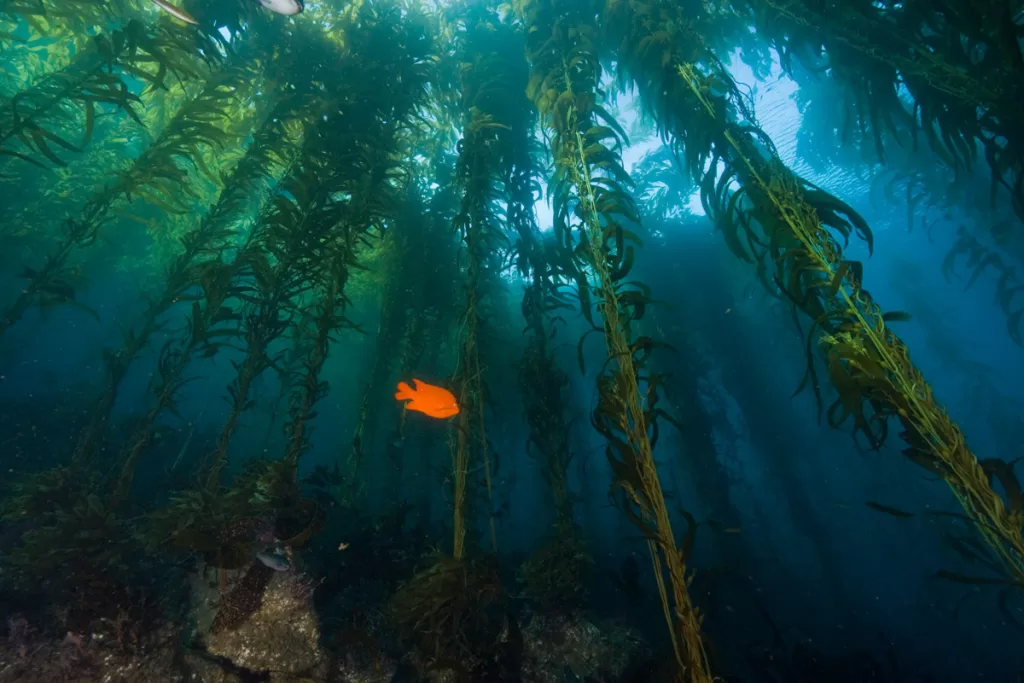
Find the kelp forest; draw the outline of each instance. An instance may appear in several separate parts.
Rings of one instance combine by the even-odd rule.
[[[853,683],[1017,683],[1024,674],[1024,319],[1024,47],[1024,6],[1016,0],[813,1],[809,0],[119,0],[0,0],[0,593],[0,681],[50,682]]]

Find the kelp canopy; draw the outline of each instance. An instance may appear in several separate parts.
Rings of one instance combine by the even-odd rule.
[[[58,348],[54,331],[73,324],[88,373],[54,379],[58,438],[36,422],[55,409],[32,392],[4,441],[11,474],[0,511],[16,537],[2,575],[20,603],[65,604],[60,629],[110,618],[167,584],[164,566],[215,571],[221,601],[211,634],[238,630],[257,612],[272,580],[268,543],[292,561],[300,550],[330,566],[318,539],[406,534],[409,510],[435,545],[389,574],[388,616],[421,670],[447,669],[474,680],[520,667],[519,605],[567,617],[593,605],[597,555],[587,520],[595,469],[610,481],[608,497],[644,544],[654,602],[640,608],[640,573],[631,557],[613,579],[648,622],[657,604],[666,680],[708,683],[734,670],[710,611],[717,586],[699,591],[697,530],[738,534],[740,527],[696,516],[703,505],[741,519],[735,484],[746,476],[711,433],[735,429],[725,411],[710,415],[710,358],[693,304],[693,273],[682,267],[693,197],[735,261],[730,272],[756,286],[799,331],[804,372],[792,384],[813,396],[818,416],[877,452],[896,446],[905,461],[945,485],[956,505],[939,514],[945,540],[971,570],[931,569],[942,580],[995,587],[1005,618],[1013,623],[1024,582],[1024,498],[1011,458],[979,457],[902,334],[910,313],[886,310],[869,292],[872,268],[850,253],[884,251],[882,231],[853,205],[795,171],[756,116],[755,99],[734,76],[741,63],[763,77],[777,56],[781,69],[801,80],[812,71],[832,110],[810,130],[875,152],[869,171],[904,189],[907,218],[944,189],[905,160],[933,155],[956,182],[984,176],[986,206],[1001,222],[960,226],[941,272],[966,255],[974,282],[990,267],[998,273],[996,302],[1018,347],[1024,289],[1015,278],[1024,208],[1024,21],[1009,8],[957,2],[825,3],[804,1],[532,0],[431,3],[403,0],[312,3],[293,18],[276,15],[247,0],[184,0],[190,24],[142,0],[108,3],[11,0],[0,5],[0,267],[0,372],[21,378],[27,348]],[[517,468],[534,473],[550,523],[514,573],[504,548],[522,544],[522,532],[502,532],[502,517],[532,497],[512,490]],[[394,406],[392,386],[414,378],[450,389],[461,409],[451,421],[435,423]],[[660,147],[633,165],[627,122]],[[756,564],[751,548],[715,543],[717,559]],[[584,460],[587,442],[605,451],[601,465]],[[909,517],[903,509],[872,503],[873,509]]]

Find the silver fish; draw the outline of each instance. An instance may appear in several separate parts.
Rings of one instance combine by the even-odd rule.
[[[258,560],[267,567],[277,571],[287,571],[292,568],[286,557],[273,553],[258,552],[254,554]]]
[[[194,17],[184,10],[176,6],[171,4],[165,0],[153,0],[154,4],[171,15],[183,21],[197,26],[199,23]]]
[[[258,0],[259,4],[263,7],[273,12],[286,16],[292,16],[303,12],[304,8],[303,0]]]

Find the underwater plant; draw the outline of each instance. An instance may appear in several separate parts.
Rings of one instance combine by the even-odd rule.
[[[176,303],[192,299],[189,292],[200,284],[198,276],[204,272],[203,265],[209,260],[218,258],[221,251],[233,243],[235,238],[231,223],[242,215],[259,187],[266,186],[276,172],[287,165],[297,137],[321,107],[317,101],[304,96],[283,98],[266,116],[266,120],[256,133],[244,156],[234,168],[215,204],[196,228],[182,236],[180,240],[182,249],[168,267],[163,291],[149,302],[141,323],[135,329],[125,332],[121,349],[105,351],[104,358],[107,368],[107,385],[93,411],[89,423],[80,436],[72,457],[73,464],[84,465],[102,437],[118,394],[118,390],[131,364],[150,340],[166,323],[162,318]]]
[[[497,15],[475,7],[465,14],[465,30],[459,34],[461,110],[464,118],[463,137],[458,146],[457,179],[464,192],[454,227],[465,243],[467,260],[464,319],[460,325],[462,331],[458,376],[460,412],[453,461],[454,557],[461,560],[465,549],[467,477],[474,454],[482,461],[487,498],[489,531],[492,551],[497,552],[493,504],[492,466],[484,416],[485,395],[478,337],[483,326],[485,276],[498,265],[490,256],[508,244],[500,207],[503,189],[501,180],[509,174],[516,146],[522,144],[521,136],[514,135],[521,129],[522,95],[509,80],[514,74],[503,51]]]
[[[115,5],[110,3],[98,4],[85,0],[67,0],[67,2],[52,0],[12,0],[3,4],[3,13],[9,16],[22,18],[41,35],[48,36],[65,31],[72,31],[81,34],[96,26],[105,26],[121,18],[119,11],[126,11],[130,15],[137,13],[138,7],[134,2],[119,3]]]
[[[410,225],[404,235],[403,243],[407,258],[416,262],[406,273],[407,289],[412,298],[404,310],[405,326],[398,361],[398,377],[410,377],[419,368],[430,368],[446,362],[447,350],[444,344],[462,311],[461,283],[456,279],[427,287],[422,284],[429,281],[438,267],[453,272],[458,268],[461,257],[461,239],[451,229],[460,204],[457,184],[449,183],[439,188],[430,199],[423,222]],[[395,416],[392,437],[386,446],[391,463],[403,457],[402,452],[411,431],[405,409]],[[423,472],[432,470],[431,456],[437,443],[444,435],[435,429],[418,429],[413,433],[418,441],[420,456],[419,466]],[[454,158],[438,153],[433,177],[441,180],[454,177]],[[420,498],[421,519],[430,519],[434,500],[425,487]],[[400,483],[400,466],[392,470],[395,487]],[[419,226],[419,230],[412,232],[412,226]]]
[[[343,169],[359,170],[359,134],[371,134],[377,111],[370,99],[368,108],[355,113],[355,103],[363,102],[367,93],[340,85],[317,107],[317,122],[306,136],[301,150],[250,234],[248,244],[236,259],[248,263],[234,286],[245,307],[235,333],[245,341],[245,354],[241,362],[233,362],[237,374],[227,389],[232,409],[222,425],[215,450],[208,456],[206,486],[216,487],[228,458],[228,451],[243,413],[254,405],[251,395],[254,380],[271,367],[277,370],[288,352],[274,350],[275,343],[294,325],[298,341],[291,358],[301,366],[282,378],[292,389],[291,420],[286,427],[289,436],[288,461],[294,466],[305,444],[302,426],[326,388],[316,377],[326,357],[326,342],[336,327],[345,323],[337,317],[337,308],[345,303],[340,276],[352,263],[353,244],[346,242],[344,217],[354,194]],[[349,71],[366,67],[358,53],[346,52],[340,62],[338,78],[340,82]],[[330,299],[315,317],[302,310],[320,286],[325,288]],[[365,10],[366,19],[372,19],[372,9]],[[354,120],[347,118],[347,111],[353,111]],[[374,197],[365,197],[373,208]],[[368,22],[365,32],[376,28]],[[352,127],[362,121],[364,128]]]
[[[875,6],[823,5],[802,0],[745,0],[736,3],[737,10],[750,15],[758,29],[779,53],[783,68],[791,71],[793,58],[800,57],[812,70],[829,73],[847,96],[847,116],[842,125],[845,131],[856,125],[870,135],[880,161],[886,161],[884,136],[891,136],[898,142],[910,136],[916,145],[917,135],[923,135],[937,155],[958,172],[972,168],[980,146],[991,171],[993,197],[999,184],[1008,189],[1017,215],[1024,221],[1024,125],[1017,104],[1024,95],[1024,58],[1018,45],[1019,33],[1009,4],[983,8],[967,3],[885,3]],[[901,92],[907,93],[913,104],[910,112],[901,100]]]
[[[1006,327],[1011,340],[1019,346],[1024,346],[1021,334],[1022,315],[1024,315],[1024,304],[1014,303],[1024,291],[1024,285],[1017,276],[1015,266],[1006,262],[997,251],[985,247],[980,241],[961,226],[957,232],[957,238],[942,263],[942,273],[948,282],[951,278],[955,266],[962,256],[971,272],[965,289],[971,287],[986,270],[991,269],[997,276],[995,301],[1006,318]]]
[[[0,336],[20,319],[31,306],[74,302],[75,291],[72,282],[75,270],[67,264],[74,251],[95,243],[113,205],[120,200],[132,201],[134,194],[172,213],[186,211],[170,197],[189,196],[189,174],[176,164],[179,159],[191,164],[198,163],[200,149],[207,146],[217,148],[226,144],[229,135],[208,123],[209,117],[223,116],[237,95],[236,89],[247,81],[248,61],[238,60],[233,66],[212,76],[206,87],[184,106],[161,135],[116,181],[97,190],[83,208],[63,222],[61,239],[39,268],[26,268],[23,276],[29,279],[16,299],[0,315]],[[201,73],[198,66],[203,63],[192,54],[192,43],[183,46],[181,37],[167,29],[153,34],[139,33],[145,29],[137,28],[135,34],[142,44],[139,48],[126,49],[126,54],[141,64],[156,63],[157,73],[150,75],[150,87],[160,87],[169,72],[180,80],[197,79]],[[217,50],[211,49],[204,59],[211,68],[219,62]],[[150,73],[140,68],[139,73]]]
[[[43,159],[57,166],[66,166],[66,162],[55,153],[51,145],[73,152],[83,150],[92,139],[98,110],[108,104],[139,122],[135,108],[142,100],[129,90],[121,74],[115,71],[120,61],[136,47],[131,43],[139,37],[140,25],[131,23],[126,29],[121,29],[112,36],[98,36],[94,38],[92,48],[79,53],[67,68],[50,75],[34,86],[17,94],[0,104],[0,156],[17,159],[46,169]],[[76,124],[78,107],[82,112],[80,142],[71,143],[54,130]],[[22,143],[19,152],[16,142]]]
[[[673,335],[673,354],[659,358],[659,368],[673,380],[664,384],[664,399],[686,429],[676,457],[680,473],[701,493],[702,503],[709,508],[710,518],[705,522],[715,557],[728,566],[742,566],[752,561],[747,543],[739,534],[742,517],[733,488],[742,481],[742,467],[737,461],[738,431],[721,418],[723,396],[709,377],[713,367],[704,350],[707,341],[698,337],[682,333],[705,314],[699,307],[687,311],[687,318],[680,320],[677,312],[656,306],[644,320],[644,329],[653,333]],[[693,238],[688,228],[702,219],[692,215],[686,205],[687,199],[695,188],[693,181],[686,177],[675,160],[675,154],[669,145],[663,145],[641,158],[633,167],[631,174],[635,181],[634,197],[644,221],[641,234],[645,243],[644,272],[669,272],[679,261],[679,255],[693,248]],[[684,278],[662,288],[662,296],[669,302],[684,300],[692,285]]]
[[[377,423],[372,407],[371,396],[387,389],[390,399],[394,383],[388,384],[388,378],[408,378],[425,368],[436,367],[444,348],[433,340],[444,339],[457,316],[458,282],[454,280],[425,286],[441,263],[443,269],[453,270],[458,267],[459,247],[451,228],[457,203],[456,187],[452,185],[440,188],[426,201],[425,185],[427,177],[409,177],[398,214],[386,233],[386,279],[381,300],[381,313],[373,367],[360,409],[360,415],[353,443],[353,451],[358,443],[361,451],[374,446],[363,440]],[[410,464],[405,447],[410,428],[407,410],[396,411],[385,445],[388,467],[385,489],[394,500],[402,499],[403,470]],[[426,460],[439,433],[434,430],[421,429],[415,431],[421,452]],[[429,504],[419,508],[424,518],[429,518]]]
[[[430,564],[402,586],[392,600],[392,617],[403,638],[414,643],[426,659],[426,668],[455,668],[467,675],[471,667],[493,649],[497,638],[494,621],[487,608],[502,597],[497,567],[498,548],[493,503],[493,457],[487,438],[484,409],[486,399],[481,358],[480,334],[486,322],[485,309],[490,280],[499,265],[498,250],[507,244],[501,207],[504,178],[510,176],[514,146],[522,144],[522,128],[515,127],[515,101],[522,98],[507,81],[509,76],[500,42],[490,42],[499,22],[494,13],[483,8],[472,8],[466,13],[463,30],[457,34],[461,100],[458,105],[462,120],[462,139],[458,142],[455,181],[462,194],[452,223],[465,246],[464,304],[461,313],[455,381],[459,411],[449,446],[452,456],[452,555],[438,553]],[[470,473],[474,460],[483,471],[491,555],[480,558],[468,552],[471,502]]]
[[[669,629],[679,680],[710,682],[711,675],[700,631],[700,617],[687,591],[686,556],[677,545],[652,451],[658,436],[658,418],[668,415],[657,406],[659,375],[643,366],[657,343],[649,337],[632,338],[629,323],[642,317],[651,300],[648,286],[624,280],[631,268],[638,239],[625,225],[640,223],[635,204],[622,186],[630,182],[618,152],[625,132],[599,102],[600,44],[595,8],[584,3],[572,7],[547,0],[518,0],[513,7],[527,31],[527,53],[532,69],[528,91],[549,134],[555,169],[550,185],[554,201],[555,229],[562,244],[573,253],[582,312],[592,328],[580,341],[580,348],[591,331],[604,335],[608,357],[598,377],[598,400],[590,421],[608,442],[606,453],[614,474],[613,494],[629,518],[642,530],[648,542],[666,623]],[[590,292],[597,294],[601,325],[594,323]],[[591,272],[597,284],[587,281]]]
[[[371,247],[370,234],[383,234],[385,223],[391,219],[402,182],[399,165],[414,132],[425,83],[430,74],[426,64],[433,44],[422,34],[397,30],[398,12],[393,6],[364,12],[362,30],[353,34],[349,43],[352,73],[375,74],[372,78],[351,79],[362,86],[350,93],[351,115],[343,111],[336,125],[343,133],[334,132],[321,144],[333,150],[337,166],[324,188],[323,204],[306,219],[311,223],[302,229],[307,241],[311,232],[323,234],[317,239],[323,251],[316,260],[323,263],[318,280],[319,299],[301,331],[310,341],[304,361],[304,369],[291,397],[291,419],[285,429],[289,442],[284,459],[295,466],[305,442],[305,423],[314,416],[313,405],[328,389],[318,378],[336,330],[354,326],[343,317],[349,302],[344,290],[352,269],[360,268],[356,249]],[[402,87],[391,90],[378,87],[380,82],[399,83]]]
[[[233,361],[236,374],[227,388],[231,411],[221,426],[215,449],[208,457],[207,486],[216,487],[228,458],[228,450],[242,414],[254,404],[250,395],[254,380],[269,368],[274,367],[285,352],[273,352],[271,346],[291,327],[299,298],[313,287],[309,262],[304,241],[305,218],[316,209],[311,194],[327,173],[312,142],[306,142],[303,156],[296,161],[293,172],[284,180],[254,229],[245,248],[240,251],[239,258],[250,267],[236,270],[238,296],[245,304],[236,326],[225,330],[229,335],[242,337],[245,344],[245,355],[241,361]]]
[[[559,259],[548,252],[556,246],[552,240],[543,241],[532,212],[535,194],[540,195],[541,168],[538,159],[543,151],[532,137],[537,115],[525,91],[530,77],[522,36],[509,24],[499,24],[494,16],[466,27],[467,53],[476,55],[478,68],[505,86],[489,91],[488,106],[501,114],[504,141],[501,183],[505,229],[515,240],[507,250],[507,260],[529,284],[524,291],[521,309],[530,338],[519,365],[519,381],[530,432],[526,445],[527,454],[538,461],[554,502],[555,523],[552,537],[542,541],[535,554],[520,571],[528,594],[540,605],[557,609],[581,605],[584,594],[582,571],[590,560],[572,515],[575,498],[568,488],[568,469],[572,460],[563,392],[568,387],[568,377],[557,367],[551,349],[556,312],[573,308],[562,283],[573,279],[560,271]]]
[[[236,247],[233,260],[226,261],[223,250],[229,245],[223,244],[217,257],[202,264],[195,276],[202,294],[192,305],[183,339],[170,339],[161,350],[156,381],[152,388],[157,400],[136,427],[121,456],[121,471],[113,495],[116,502],[127,498],[138,459],[149,446],[155,421],[164,410],[176,411],[176,394],[190,379],[184,375],[195,355],[201,351],[203,356],[212,357],[231,339],[244,334],[249,344],[246,358],[249,364],[239,366],[239,375],[251,382],[259,363],[268,361],[265,353],[254,353],[253,348],[265,349],[266,343],[285,329],[277,317],[276,300],[271,300],[269,313],[258,297],[267,288],[277,287],[276,292],[281,295],[288,284],[275,279],[263,248],[262,233],[257,229],[250,232],[244,243]],[[247,404],[247,392],[241,392],[234,384],[228,390],[234,400],[234,409],[221,431],[216,452],[208,466],[210,472],[218,472],[223,463],[217,454],[223,451],[225,460],[227,446],[239,413]],[[257,310],[240,312],[239,305],[248,302],[257,304]],[[207,481],[216,481],[214,474],[207,474]],[[247,286],[242,280],[255,282]]]
[[[530,435],[527,442],[527,453],[539,462],[544,479],[552,496],[555,516],[554,529],[550,538],[544,541],[521,572],[527,593],[541,604],[559,607],[580,605],[584,597],[583,566],[591,562],[573,516],[573,507],[577,497],[570,490],[568,482],[569,468],[573,458],[564,411],[563,393],[568,385],[568,376],[558,368],[549,347],[549,322],[545,318],[556,308],[568,307],[567,303],[550,297],[552,284],[547,274],[535,273],[532,282],[524,293],[523,312],[532,333],[520,365],[520,378]]]
[[[391,601],[392,617],[401,637],[414,644],[425,659],[425,669],[467,671],[474,661],[498,638],[487,610],[500,600],[501,592],[500,578],[491,557],[456,558],[440,553],[420,573],[400,587]]]
[[[671,3],[650,4],[657,12],[636,12],[632,4],[621,2],[610,6],[616,13],[608,25],[627,29],[620,52],[623,74],[638,85],[642,100],[653,113],[664,136],[673,140],[691,177],[700,179],[703,207],[721,229],[732,252],[754,265],[769,292],[776,288],[815,321],[807,335],[808,372],[797,391],[810,386],[821,403],[812,351],[815,340],[824,348],[830,380],[840,395],[826,413],[830,424],[836,427],[853,418],[855,431],[864,434],[876,449],[885,441],[890,416],[899,420],[905,430],[901,435],[908,446],[903,455],[942,477],[1015,579],[1024,576],[1024,522],[991,487],[959,428],[952,422],[909,357],[909,351],[888,325],[907,319],[906,313],[883,313],[862,286],[862,264],[844,259],[840,242],[856,232],[872,247],[870,227],[852,208],[785,168],[769,138],[761,131],[723,64],[710,52],[700,49],[702,38]],[[655,37],[649,37],[652,25],[662,27]]]
[[[456,435],[448,439],[452,458],[452,494],[453,538],[451,555],[439,552],[425,567],[399,588],[391,601],[392,619],[402,638],[414,644],[425,659],[425,667],[440,666],[440,662],[468,660],[476,650],[471,641],[488,621],[482,610],[499,595],[496,567],[483,571],[492,561],[466,557],[468,475],[471,452],[486,446],[483,418],[483,399],[476,336],[479,323],[476,298],[480,284],[483,254],[480,243],[488,218],[493,168],[488,168],[483,139],[475,140],[472,135],[487,133],[488,119],[481,113],[470,113],[466,106],[467,120],[458,148],[459,154],[456,170],[457,185],[463,192],[453,221],[465,245],[469,262],[459,344],[456,394],[459,411],[454,427]],[[490,536],[493,550],[497,551],[493,519]]]
[[[368,381],[362,391],[362,399],[351,442],[351,450],[345,466],[353,486],[352,496],[353,502],[359,495],[357,482],[363,453],[372,448],[372,437],[377,425],[376,412],[370,408],[380,401],[392,372],[393,360],[403,343],[407,343],[414,330],[406,329],[415,326],[416,318],[405,319],[406,301],[410,285],[404,276],[415,269],[419,259],[407,249],[409,234],[422,230],[422,199],[415,180],[410,178],[402,189],[402,199],[393,222],[383,236],[380,250],[383,263],[384,283],[380,299],[380,315],[375,336],[375,351]],[[403,437],[406,411],[402,410],[394,439],[397,443],[394,448],[388,445],[389,459],[394,479],[387,491],[397,499],[397,484],[401,476],[393,470],[400,470],[402,463],[399,446]],[[415,361],[404,369],[402,376],[407,376],[415,370]],[[346,502],[345,506],[354,504]]]
[[[116,506],[127,501],[138,462],[151,444],[155,423],[163,411],[178,412],[176,396],[182,387],[193,378],[186,377],[185,373],[197,352],[212,355],[221,347],[223,336],[236,336],[238,314],[230,305],[232,293],[231,286],[233,276],[249,259],[229,263],[219,260],[207,263],[200,275],[200,285],[203,290],[203,300],[194,302],[191,313],[186,319],[187,329],[183,338],[169,340],[161,349],[155,379],[151,387],[155,400],[153,404],[136,425],[127,443],[118,456],[120,470],[115,487],[111,493],[111,504]]]

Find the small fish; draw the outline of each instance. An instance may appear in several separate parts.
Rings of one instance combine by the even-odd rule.
[[[1019,585],[1015,580],[1011,579],[984,577],[976,577],[948,571],[941,570],[936,572],[935,576],[941,579],[965,584],[984,585],[1008,585],[1015,586]]]
[[[258,552],[254,555],[263,565],[276,571],[288,571],[292,566],[284,556],[273,553]]]
[[[865,505],[877,511],[892,515],[892,516],[908,518],[914,516],[914,514],[897,508],[881,504],[871,501],[866,501]]]
[[[187,23],[198,25],[199,23],[191,14],[180,8],[171,4],[165,0],[153,0],[154,4],[161,9],[167,12],[173,16]]]
[[[413,379],[416,388],[414,389],[404,382],[398,382],[398,391],[395,395],[396,400],[411,400],[405,406],[408,410],[418,411],[435,418],[447,418],[459,414],[459,408],[455,396],[444,388],[428,384],[417,379]]]
[[[345,542],[343,542],[339,544],[338,549],[339,551],[343,551],[348,549],[349,547],[349,543]]]
[[[258,0],[259,4],[263,7],[275,13],[286,16],[291,16],[299,14],[304,11],[304,4],[303,0]]]

